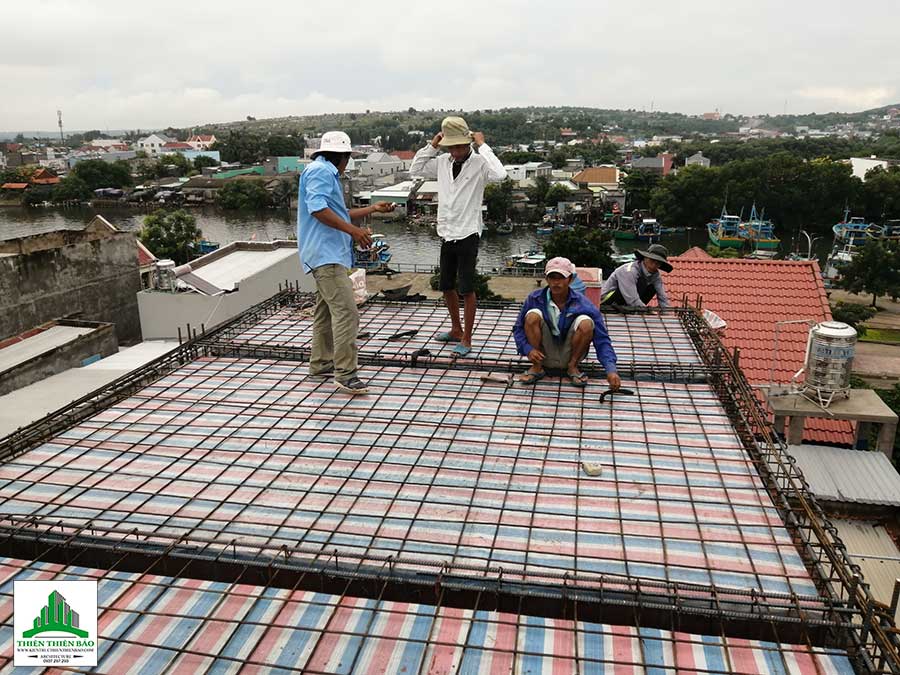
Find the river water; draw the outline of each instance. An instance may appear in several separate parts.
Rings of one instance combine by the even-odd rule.
[[[287,211],[243,212],[226,212],[211,208],[190,209],[205,239],[224,245],[234,241],[249,240],[264,241],[293,237],[295,233],[295,215]],[[7,233],[14,226],[18,232],[30,224],[45,231],[49,225],[57,225],[62,228],[73,223],[86,223],[98,212],[120,229],[129,231],[139,230],[147,212],[131,209],[112,209],[94,210],[88,207],[59,209],[47,208],[0,207],[0,233]],[[385,235],[393,253],[392,264],[429,266],[437,263],[440,243],[434,231],[431,227],[412,225],[403,221],[387,222],[376,221],[372,225],[374,231]],[[512,235],[499,235],[486,231],[479,252],[479,266],[485,268],[502,267],[504,257],[540,246],[543,238],[537,235],[535,225],[516,227]],[[705,230],[688,230],[683,232],[663,236],[662,243],[668,248],[670,255],[678,255],[692,246],[706,247],[707,237]],[[831,240],[820,239],[814,247],[821,262],[830,249]],[[620,252],[629,252],[636,247],[636,242],[616,242]],[[791,250],[793,242],[786,236],[782,246],[783,251]]]

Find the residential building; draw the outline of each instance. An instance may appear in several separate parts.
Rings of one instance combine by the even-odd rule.
[[[113,324],[109,323],[81,321],[72,319],[59,319],[50,321],[0,341],[0,396],[71,368],[81,366],[117,352],[118,345]]]
[[[216,136],[212,134],[206,135],[193,135],[188,138],[186,142],[194,149],[199,151],[204,150],[209,150],[212,145],[217,141]]]
[[[155,133],[138,140],[135,146],[136,150],[145,152],[148,156],[155,156],[164,152],[163,147],[174,140],[160,133]]]
[[[276,175],[288,173],[302,173],[306,166],[311,163],[310,159],[298,156],[281,156],[277,157],[269,157],[264,161],[263,166],[265,175]]]
[[[99,214],[85,225],[71,223],[63,228],[54,222],[43,225],[32,222],[18,226],[8,225],[0,234],[0,339],[19,334],[46,322],[75,315],[82,320],[114,323],[119,342],[128,343],[140,340],[136,293],[141,289],[137,250],[134,233],[120,231]]]
[[[703,156],[702,150],[692,155],[685,160],[685,165],[688,166],[695,166],[693,165],[701,166],[706,168],[710,167],[711,163],[709,158]]]
[[[867,172],[875,168],[880,168],[887,169],[892,162],[890,160],[880,159],[874,156],[867,158],[851,157],[850,160],[853,175],[863,181],[865,181]]]
[[[186,151],[194,150],[195,148],[190,144],[186,142],[176,141],[170,141],[164,144],[160,150],[160,154],[179,153]]]
[[[145,339],[174,339],[181,335],[187,337],[188,324],[199,333],[203,327],[208,328],[227,320],[278,292],[279,286],[288,281],[302,290],[314,291],[313,278],[302,271],[296,241],[276,241],[272,242],[235,242],[175,269],[175,289],[150,288],[136,293],[141,327]]]
[[[618,188],[621,177],[620,171],[617,167],[610,165],[604,165],[597,167],[590,167],[579,172],[572,177],[572,182],[578,185],[582,185],[594,192],[598,192],[602,189],[614,189]]]
[[[390,176],[402,170],[403,165],[403,161],[400,159],[382,152],[375,152],[368,155],[364,160],[357,162],[357,170],[359,175],[363,177],[375,177]]]
[[[665,176],[669,174],[673,167],[673,155],[666,153],[661,153],[654,157],[640,157],[633,159],[632,164],[633,169],[656,174],[660,176]]]
[[[507,165],[504,167],[507,171],[509,178],[514,181],[532,180],[539,177],[551,178],[553,168],[550,162],[531,161],[523,164]]]
[[[714,112],[709,112],[703,113],[702,118],[708,121],[717,121],[721,119],[721,116],[718,110]]]

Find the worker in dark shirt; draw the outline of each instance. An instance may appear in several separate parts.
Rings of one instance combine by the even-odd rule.
[[[666,248],[659,244],[653,244],[645,251],[635,250],[635,261],[621,265],[603,282],[601,292],[601,305],[618,306],[625,306],[637,308],[645,308],[652,298],[656,297],[660,307],[665,308],[670,306],[660,271],[671,272],[673,268],[667,259],[668,253]]]

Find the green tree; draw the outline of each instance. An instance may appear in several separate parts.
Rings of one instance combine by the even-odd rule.
[[[554,184],[549,187],[546,193],[544,200],[546,206],[555,206],[560,202],[568,201],[571,198],[572,192],[567,188],[559,184]]]
[[[296,191],[295,182],[291,180],[279,180],[272,192],[271,199],[272,205],[281,208],[289,208],[290,202]]]
[[[877,298],[882,295],[889,294],[893,297],[900,295],[900,251],[895,247],[889,247],[877,241],[869,241],[859,250],[850,262],[841,267],[840,287],[853,293],[871,293],[873,297],[871,307],[877,307]]]
[[[863,305],[839,301],[831,306],[831,311],[833,319],[847,324],[856,329],[859,336],[865,335],[866,329],[862,324],[874,316],[877,309]]]
[[[51,201],[53,194],[52,186],[40,185],[30,187],[26,190],[22,200],[23,204],[28,205],[36,205]]]
[[[577,266],[592,267],[599,267],[608,271],[615,267],[612,257],[612,236],[610,232],[594,228],[576,227],[577,228],[556,231],[550,236],[544,245],[544,251],[548,259],[559,256],[567,258]]]
[[[193,168],[198,171],[202,171],[203,168],[210,167],[214,167],[220,165],[214,158],[204,155],[199,155],[194,158],[193,163]]]
[[[168,258],[174,260],[178,264],[184,264],[189,261],[197,243],[203,235],[197,226],[195,217],[184,210],[176,210],[167,212],[157,212],[146,216],[139,237],[142,243],[160,259]]]
[[[485,186],[484,195],[484,199],[487,210],[487,214],[489,219],[496,222],[504,222],[512,205],[512,194],[513,186],[511,180],[507,179],[499,183],[490,183]]]
[[[111,163],[100,160],[83,160],[76,164],[71,173],[85,182],[91,191],[101,188],[124,188],[132,185],[132,179],[129,166],[126,162],[120,160]]]
[[[76,175],[70,174],[64,178],[53,188],[52,195],[52,201],[56,202],[77,201],[82,201],[88,199],[92,193],[87,183]]]
[[[271,198],[265,188],[256,181],[248,180],[233,180],[225,184],[219,191],[217,199],[221,208],[228,209],[262,209],[268,207]]]
[[[504,297],[493,292],[489,287],[490,276],[476,272],[474,280],[474,291],[478,300],[505,300]],[[440,282],[440,270],[438,267],[430,279],[429,283],[432,290],[439,290]]]
[[[637,170],[633,170],[622,182],[622,186],[626,194],[626,210],[629,214],[633,209],[649,209],[651,205],[651,191],[658,186],[661,180],[659,175],[647,171]]]
[[[544,176],[539,176],[534,179],[534,185],[526,189],[526,193],[531,203],[536,206],[540,207],[545,206],[547,194],[550,188],[550,182],[548,178]]]
[[[874,221],[885,219],[900,218],[900,166],[892,166],[887,171],[880,167],[870,170],[862,187],[862,194],[866,217]]]

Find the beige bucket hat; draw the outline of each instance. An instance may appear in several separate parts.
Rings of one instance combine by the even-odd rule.
[[[472,136],[467,124],[463,118],[452,116],[445,118],[442,122],[442,130],[443,136],[439,144],[442,147],[467,144],[471,142]]]

